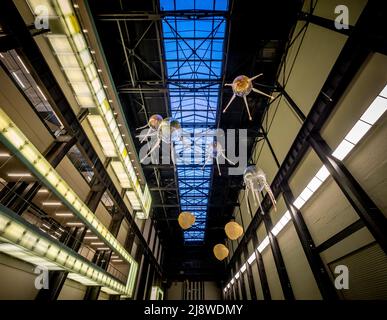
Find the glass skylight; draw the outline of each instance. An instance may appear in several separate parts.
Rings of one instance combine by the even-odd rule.
[[[186,243],[196,243],[204,241],[208,202],[212,170],[210,164],[202,170],[206,146],[213,141],[213,137],[202,137],[201,134],[210,128],[216,128],[221,80],[223,59],[223,49],[226,25],[226,21],[224,15],[228,9],[228,0],[223,0],[160,0],[160,7],[166,14],[162,21],[165,56],[170,102],[170,115],[180,122],[185,133],[189,133],[201,150],[200,157],[194,160],[193,155],[182,157],[184,162],[176,164],[181,210],[192,212],[196,218],[195,224],[188,230],[184,232],[184,239]],[[183,146],[177,142],[176,152],[182,152]],[[209,13],[204,17],[203,12]]]

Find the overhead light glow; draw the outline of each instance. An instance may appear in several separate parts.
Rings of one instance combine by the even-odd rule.
[[[42,202],[42,205],[45,206],[61,206],[62,204],[61,202],[53,201],[46,201]]]
[[[19,178],[26,177],[31,177],[33,176],[29,173],[8,173],[7,176],[10,177],[21,177]]]
[[[102,148],[105,155],[105,156],[110,157],[114,157],[118,154],[116,154],[116,150],[111,137],[105,124],[101,116],[95,115],[88,115],[87,118]]]
[[[56,216],[61,217],[71,217],[74,215],[71,213],[55,213]]]

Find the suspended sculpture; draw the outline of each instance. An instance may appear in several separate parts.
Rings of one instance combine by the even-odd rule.
[[[185,230],[190,228],[195,222],[196,218],[194,217],[196,216],[191,213],[186,211],[187,212],[181,212],[178,217],[178,222],[181,228]]]
[[[250,212],[250,209],[248,203],[248,195],[250,190],[252,192],[255,204],[259,203],[263,215],[264,212],[260,202],[259,193],[264,190],[266,191],[272,203],[275,211],[276,209],[276,201],[272,191],[267,181],[266,176],[264,172],[261,168],[256,167],[255,165],[251,165],[246,168],[244,172],[243,177],[244,183],[246,187],[246,191],[245,195],[247,207]]]
[[[243,233],[243,229],[241,225],[234,221],[229,221],[225,226],[225,232],[227,236],[230,240],[235,240],[239,238]]]
[[[221,261],[225,259],[228,256],[229,252],[228,248],[224,245],[222,244],[218,244],[214,246],[213,251],[214,254],[217,259]]]
[[[144,138],[140,141],[142,142],[148,137],[157,135],[157,139],[153,147],[149,151],[139,162],[143,162],[162,142],[164,142],[171,145],[171,158],[173,163],[175,163],[175,152],[173,143],[181,140],[186,147],[187,143],[182,139],[182,132],[180,122],[172,118],[165,118],[161,120],[159,115],[153,115],[150,119],[147,125],[141,128],[149,127],[153,130],[148,130],[148,133],[144,136],[136,136]]]
[[[263,75],[262,73],[260,74],[255,76],[251,78],[249,78],[245,75],[241,75],[236,77],[231,84],[224,84],[227,86],[231,86],[233,91],[233,95],[225,108],[224,108],[223,112],[224,114],[236,96],[242,97],[244,101],[248,113],[249,119],[250,120],[252,120],[249,107],[247,101],[247,97],[250,93],[252,91],[270,98],[271,99],[273,99],[273,97],[253,87],[252,81],[257,78]]]
[[[149,118],[148,122],[145,126],[135,129],[137,130],[146,129],[144,128],[149,127],[148,131],[147,132],[144,136],[136,136],[138,137],[142,137],[142,140],[139,142],[141,143],[146,140],[149,136],[153,136],[158,129],[163,119],[161,115],[155,114]]]
[[[220,143],[216,141],[213,142],[208,144],[207,147],[206,151],[205,162],[202,168],[202,171],[206,165],[212,160],[210,159],[215,159],[217,166],[219,175],[221,175],[221,173],[219,165],[219,158],[222,157],[230,163],[230,164],[235,165],[235,163],[228,159],[225,154],[225,151]]]

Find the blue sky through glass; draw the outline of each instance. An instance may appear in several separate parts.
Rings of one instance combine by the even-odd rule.
[[[192,156],[184,157],[184,164],[176,164],[181,211],[189,211],[196,215],[196,222],[190,229],[184,232],[184,239],[186,243],[196,243],[204,241],[212,168],[210,164],[203,169],[205,150],[206,146],[212,141],[213,136],[196,138],[210,128],[215,128],[218,110],[218,105],[223,59],[223,47],[225,34],[226,22],[222,15],[198,16],[199,11],[226,11],[228,7],[228,0],[160,0],[160,7],[162,11],[171,11],[188,10],[193,12],[190,17],[173,14],[164,17],[162,23],[165,55],[170,103],[170,115],[180,122],[185,133],[190,133],[195,139],[196,144],[202,149],[200,163],[194,162]],[[182,143],[176,143],[176,152],[182,151],[183,147]]]

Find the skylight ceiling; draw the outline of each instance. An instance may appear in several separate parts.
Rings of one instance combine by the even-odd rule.
[[[206,146],[213,141],[213,136],[202,136],[210,128],[216,128],[223,61],[223,49],[226,26],[226,21],[224,16],[228,9],[228,0],[201,1],[197,0],[160,0],[160,10],[171,13],[163,18],[163,36],[170,102],[170,115],[180,122],[185,133],[190,133],[201,150],[199,158],[193,159],[193,155],[184,158],[184,162],[176,164],[180,199],[180,206],[182,211],[191,211],[196,217],[196,222],[190,229],[184,232],[184,239],[186,243],[199,243],[204,241],[207,213],[212,171],[212,167],[210,163],[202,170]],[[177,152],[182,151],[182,145],[176,145]]]

